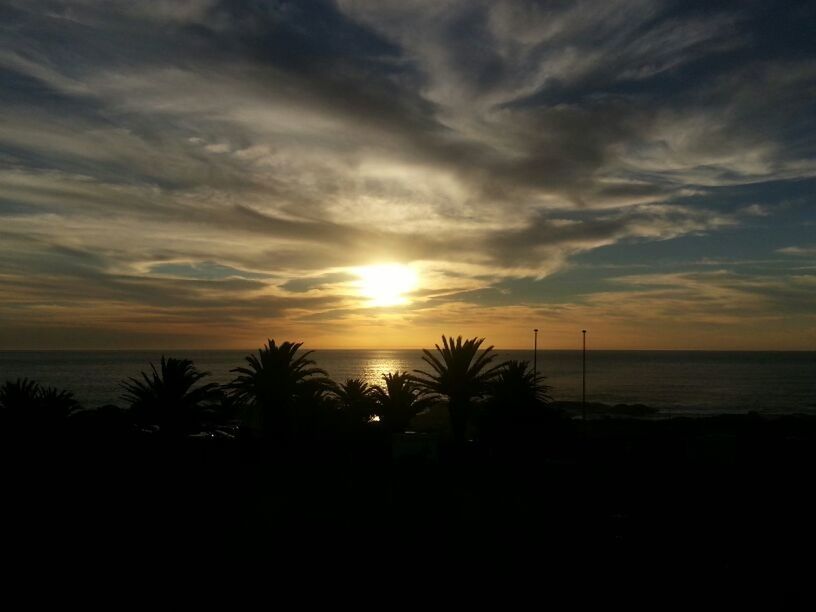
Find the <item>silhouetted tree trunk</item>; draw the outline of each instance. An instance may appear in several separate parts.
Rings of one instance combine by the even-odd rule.
[[[452,434],[454,441],[458,444],[464,443],[466,434],[469,400],[465,398],[451,398],[449,402],[449,412]]]

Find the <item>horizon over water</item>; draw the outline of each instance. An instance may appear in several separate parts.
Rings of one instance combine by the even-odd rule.
[[[642,404],[673,413],[719,413],[756,411],[769,413],[816,412],[816,351],[683,351],[661,350],[587,350],[587,401],[609,404]],[[211,382],[226,383],[234,377],[230,369],[245,365],[245,356],[258,350],[130,350],[108,349],[92,351],[72,350],[0,351],[0,382],[27,377],[43,384],[68,389],[87,407],[120,403],[119,382],[149,369],[149,362],[157,363],[162,355],[192,359],[198,368],[211,373]],[[337,382],[358,376],[371,384],[380,383],[383,372],[425,369],[421,349],[315,349],[311,357]],[[581,397],[581,350],[538,350],[538,370],[552,388],[551,395],[557,401],[579,401]],[[516,359],[533,360],[533,350],[497,350],[497,360]]]

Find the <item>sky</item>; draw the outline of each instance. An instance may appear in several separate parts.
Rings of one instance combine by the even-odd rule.
[[[812,2],[716,1],[335,0],[278,2],[209,0],[6,0],[0,2],[0,349],[252,348],[273,337],[319,347],[409,348],[433,345],[441,334],[485,337],[498,348],[529,348],[536,327],[540,348],[578,348],[584,328],[594,349],[816,349],[816,4]]]

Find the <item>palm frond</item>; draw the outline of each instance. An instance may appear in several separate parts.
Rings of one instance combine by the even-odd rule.
[[[185,359],[167,358],[162,355],[158,369],[154,363],[150,363],[150,374],[141,371],[141,380],[133,377],[121,382],[120,386],[123,390],[122,399],[129,404],[137,419],[147,424],[158,425],[162,430],[176,432],[191,428],[203,412],[219,401],[221,396],[219,386],[213,383],[195,386],[210,373],[197,370],[192,361]]]

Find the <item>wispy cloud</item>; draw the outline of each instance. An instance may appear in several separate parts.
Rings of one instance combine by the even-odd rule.
[[[812,246],[791,246],[778,249],[778,252],[786,255],[805,256],[812,257],[816,257],[816,245]]]
[[[751,4],[716,10],[701,4],[628,0],[555,3],[492,1],[321,1],[242,4],[225,0],[119,2],[7,1],[0,29],[0,284],[0,346],[63,345],[80,324],[89,344],[134,343],[139,327],[164,330],[159,336],[189,343],[198,325],[210,336],[198,344],[236,344],[280,330],[311,334],[316,343],[352,343],[381,323],[395,329],[489,320],[511,344],[523,316],[578,317],[614,298],[629,322],[645,303],[648,317],[677,319],[677,312],[700,312],[724,323],[732,309],[707,310],[714,287],[749,308],[732,316],[771,317],[780,309],[804,317],[803,300],[813,286],[795,279],[795,267],[781,271],[775,299],[748,288],[749,279],[718,284],[693,272],[701,257],[762,259],[775,252],[802,257],[815,254],[797,234],[784,238],[785,227],[804,227],[805,218],[779,220],[780,185],[807,193],[816,178],[813,54],[806,48],[808,3],[794,3],[783,13]],[[671,278],[687,293],[673,306],[671,289],[628,280],[625,292],[572,284],[570,294],[548,302],[547,280],[572,268],[576,259],[655,242],[683,244],[685,270]],[[351,284],[354,267],[384,261],[414,263],[424,279],[411,305],[399,312],[367,310]],[[764,227],[774,240],[730,253],[696,252],[693,240]],[[545,287],[532,299],[490,303],[510,279]],[[789,34],[783,46],[774,35],[783,19]],[[594,270],[616,270],[614,262],[595,261]],[[391,344],[405,344],[409,331],[391,336]]]

